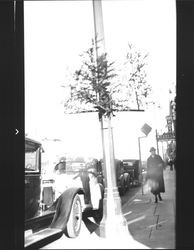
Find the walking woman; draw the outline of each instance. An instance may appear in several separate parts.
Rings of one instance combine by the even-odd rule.
[[[151,189],[151,191],[155,197],[155,203],[157,203],[159,198],[160,202],[162,200],[161,193],[164,193],[165,191],[165,187],[164,183],[163,172],[165,165],[164,161],[162,159],[159,155],[156,154],[156,149],[153,147],[151,147],[150,151],[151,155],[150,156],[147,160],[147,180],[150,185]]]

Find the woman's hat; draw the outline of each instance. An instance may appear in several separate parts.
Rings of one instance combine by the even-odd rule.
[[[65,157],[61,157],[59,161],[60,162],[66,162],[66,158]]]
[[[155,151],[157,150],[153,147],[151,147],[150,150],[150,152]]]

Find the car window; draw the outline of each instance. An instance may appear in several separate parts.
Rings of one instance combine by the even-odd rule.
[[[37,172],[39,171],[37,161],[38,160],[37,157],[37,151],[32,151],[34,152],[26,152],[25,155],[25,172]]]
[[[66,171],[69,172],[73,172],[71,171],[75,172],[78,172],[83,169],[85,169],[86,164],[83,162],[71,161],[67,161],[66,164]]]

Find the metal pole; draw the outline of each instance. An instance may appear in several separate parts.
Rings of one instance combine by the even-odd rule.
[[[140,170],[142,170],[142,166],[141,157],[141,148],[140,141],[140,137],[138,137],[138,142],[139,154],[140,166]],[[143,185],[142,186],[142,196],[144,194]],[[141,174],[142,176],[142,173]]]
[[[105,177],[107,185],[105,188],[105,191],[103,203],[103,218],[100,224],[99,229],[99,236],[112,239],[113,238],[129,238],[130,234],[128,228],[127,222],[125,218],[122,213],[121,201],[116,183],[116,178],[115,167],[113,137],[112,129],[111,124],[111,117],[106,117],[105,120],[105,124],[108,126],[104,128],[105,157],[105,164],[104,164],[106,171],[105,170],[106,175]]]
[[[164,158],[164,151],[163,140],[162,142],[162,150],[163,160]]]
[[[105,156],[105,146],[104,137],[104,133],[103,129],[104,129],[103,117],[101,117],[100,120],[101,128],[101,132],[102,146],[103,156],[103,160],[102,164],[104,164],[104,166],[102,166],[103,170],[103,172],[104,176],[108,175],[106,174],[105,159],[106,159]],[[107,181],[105,177],[104,182],[105,187],[107,187]]]
[[[140,141],[141,137],[138,137],[138,143],[139,153],[140,165],[140,169],[142,167],[141,158],[141,146]]]
[[[105,158],[104,163],[104,171],[106,183],[105,186],[105,191],[103,203],[103,217],[99,227],[99,236],[112,239],[119,238],[129,238],[130,234],[129,234],[127,222],[125,218],[122,213],[121,201],[116,183],[115,163],[114,152],[114,147],[112,130],[111,123],[111,117],[104,118],[102,115],[102,121],[101,125],[103,137],[104,151]],[[105,45],[104,36],[103,21],[101,0],[93,0],[94,23],[95,33],[95,41],[98,40],[98,46],[96,46],[96,50],[97,58],[105,52]],[[105,123],[105,127],[103,127]]]
[[[142,167],[141,154],[141,143],[140,139],[143,138],[147,137],[148,136],[144,136],[142,137],[138,137],[138,142],[139,154],[140,166],[140,170],[142,171]],[[143,184],[142,187],[142,196],[144,193],[143,188]],[[142,172],[141,172],[142,178],[143,178]]]
[[[159,154],[159,150],[158,141],[158,136],[157,129],[155,130],[156,134],[156,140],[157,150],[157,154]]]

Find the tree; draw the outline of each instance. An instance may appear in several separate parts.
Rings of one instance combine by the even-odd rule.
[[[96,54],[95,42],[92,38],[92,43],[90,47],[80,55],[81,61],[80,68],[74,72],[72,77],[73,79],[69,85],[69,94],[66,98],[64,104],[66,114],[67,113],[93,112],[98,111],[100,120],[102,116],[110,116],[115,111],[129,110],[136,105],[138,110],[145,107],[147,98],[151,91],[151,87],[146,80],[146,70],[145,70],[147,54],[144,55],[134,49],[132,45],[128,44],[129,48],[126,58],[127,59],[122,67],[121,74],[115,66],[115,62],[109,62],[107,52],[98,57]]]
[[[148,54],[144,54],[134,49],[136,48],[131,44],[128,44],[128,51],[126,56],[126,60],[124,64],[125,72],[126,75],[124,83],[122,84],[123,90],[123,92],[125,92],[127,102],[131,101],[130,102],[129,105],[134,106],[132,105],[136,104],[138,110],[145,107],[149,102],[148,101],[148,97],[152,89],[150,85],[147,82],[146,64],[146,60],[148,56]],[[153,103],[153,101],[150,102]]]
[[[116,76],[115,70],[113,66],[115,62],[109,62],[107,58],[107,53],[102,54],[101,56],[97,58],[94,40],[92,40],[92,46],[86,51],[80,55],[82,63],[80,69],[75,71],[73,75],[74,80],[74,84],[71,85],[70,94],[66,101],[64,105],[66,112],[75,113],[91,111],[99,111],[99,119],[103,115],[110,116],[117,105],[112,97],[114,90],[114,86],[113,81]]]

